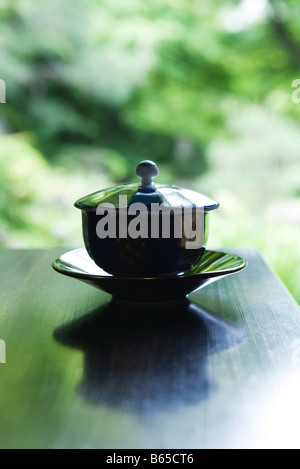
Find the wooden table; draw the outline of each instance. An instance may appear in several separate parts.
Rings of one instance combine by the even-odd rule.
[[[110,296],[75,280],[61,276],[52,270],[50,265],[63,249],[43,251],[0,251],[0,337],[6,344],[6,364],[0,364],[0,448],[141,448],[160,449],[300,447],[300,316],[298,307],[278,278],[272,273],[254,249],[233,250],[250,261],[245,271],[223,279],[191,295],[192,306],[162,310],[152,307],[143,314],[130,306],[125,310],[109,305]]]

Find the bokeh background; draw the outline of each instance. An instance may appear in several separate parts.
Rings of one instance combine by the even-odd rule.
[[[115,184],[135,180],[134,168],[141,159],[154,159],[160,166],[159,182],[181,185],[210,195],[221,203],[220,209],[212,214],[209,247],[220,249],[226,246],[252,246],[257,247],[299,302],[300,294],[300,105],[292,101],[293,81],[300,78],[300,12],[298,0],[233,0],[225,2],[217,0],[75,0],[0,0],[0,78],[6,82],[6,104],[0,104],[0,248],[43,248],[55,246],[77,247],[82,245],[80,214],[73,206],[74,201],[84,195]]]

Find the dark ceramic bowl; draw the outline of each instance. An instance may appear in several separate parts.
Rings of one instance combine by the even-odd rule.
[[[205,249],[208,235],[208,213],[204,214],[204,222],[202,242],[200,246],[195,249],[186,249],[184,239],[175,237],[171,227],[170,237],[167,239],[160,237],[155,239],[151,238],[151,232],[147,239],[139,238],[135,239],[129,238],[112,238],[100,239],[97,235],[96,229],[98,224],[102,217],[96,215],[96,211],[86,211],[82,210],[82,223],[84,242],[89,255],[99,267],[112,274],[117,275],[128,275],[149,276],[162,274],[177,273],[183,272],[193,267],[200,259]],[[149,233],[151,228],[151,217],[149,214]],[[129,224],[132,217],[128,217]]]
[[[143,162],[137,169],[137,173],[142,179],[142,185],[134,184],[104,190],[83,198],[76,202],[75,206],[82,211],[82,225],[84,242],[89,255],[99,267],[116,276],[137,276],[144,277],[156,275],[175,274],[191,269],[200,259],[204,252],[208,236],[208,212],[218,207],[218,203],[200,194],[173,186],[153,185],[152,180],[156,166],[151,162]],[[130,214],[134,203],[142,204],[145,208],[143,215],[147,222],[143,237],[132,238],[128,232],[128,228],[134,222],[135,216]],[[99,226],[104,226],[104,218],[109,216],[116,217],[115,236],[99,237]],[[192,240],[187,237],[184,222],[184,217],[188,212],[193,223],[191,227],[195,230],[193,248],[188,247],[188,242]],[[163,214],[152,204],[163,204],[164,212],[169,214],[170,225],[169,234],[163,233]],[[178,237],[178,220],[181,220],[182,232],[185,234]],[[159,227],[153,237],[153,230],[154,222]],[[103,209],[100,213],[98,209],[100,203]],[[152,217],[156,210],[157,218]],[[149,167],[152,173],[149,177]],[[125,229],[127,237],[123,235]]]

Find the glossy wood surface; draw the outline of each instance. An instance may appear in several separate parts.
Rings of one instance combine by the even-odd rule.
[[[185,303],[163,309],[154,305],[144,308],[111,304],[109,295],[71,278],[63,277],[51,269],[51,262],[65,250],[58,249],[46,251],[0,251],[0,339],[6,342],[6,364],[0,364],[0,448],[207,448],[300,447],[300,310],[278,278],[269,269],[256,251],[249,249],[231,250],[249,261],[247,269],[217,282],[190,296],[191,304]]]

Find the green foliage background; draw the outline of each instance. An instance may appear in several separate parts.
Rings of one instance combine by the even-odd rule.
[[[72,206],[77,198],[110,185],[134,180],[134,166],[142,159],[154,159],[160,166],[159,181],[186,186],[215,197],[221,204],[219,211],[212,214],[209,247],[221,249],[225,246],[256,246],[278,273],[299,302],[300,296],[300,157],[300,105],[292,102],[292,82],[300,76],[300,12],[297,0],[243,0],[239,1],[173,0],[143,2],[139,0],[51,0],[0,0],[0,77],[7,85],[7,103],[0,105],[0,247],[18,247],[77,246],[82,244],[79,213]]]

